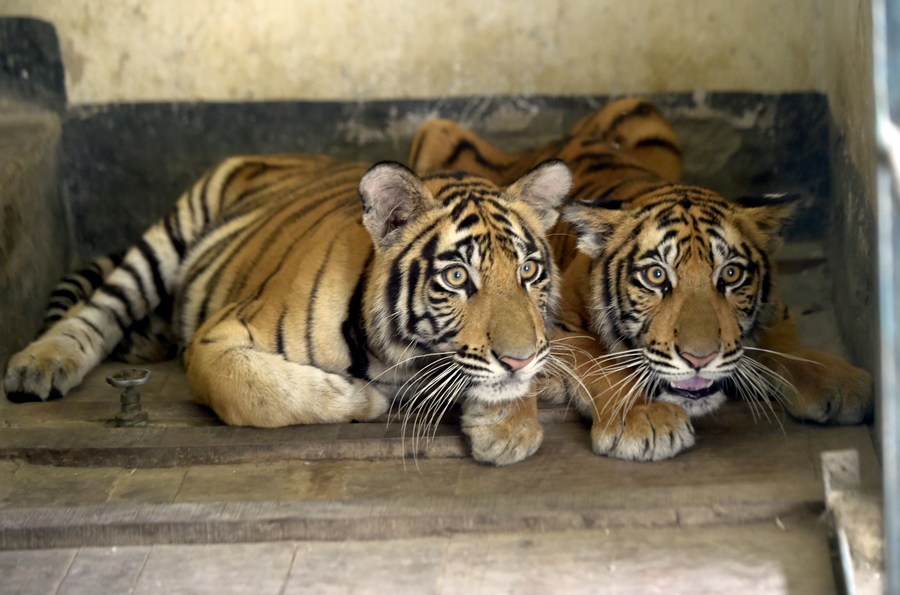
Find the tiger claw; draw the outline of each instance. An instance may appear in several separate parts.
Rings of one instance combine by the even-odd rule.
[[[855,424],[861,423],[872,417],[874,405],[873,395],[874,393],[873,380],[870,373],[835,358],[830,363],[826,371],[818,370],[813,380],[809,380],[803,385],[806,390],[799,392],[785,391],[788,396],[787,406],[792,416],[799,419],[813,421],[818,423]]]
[[[633,406],[617,424],[595,419],[591,432],[593,451],[599,455],[634,461],[657,461],[671,458],[693,446],[695,442],[694,430],[689,418],[684,409],[674,404],[662,402],[654,402]]]
[[[80,382],[84,374],[81,364],[69,354],[73,352],[66,338],[46,338],[34,343],[25,350],[15,355],[10,359],[4,381],[4,390],[9,401],[17,403],[54,400],[60,398]]]
[[[469,439],[473,458],[480,462],[501,466],[518,462],[534,454],[541,445],[543,438],[543,430],[536,417],[536,407],[531,404],[518,401],[511,403],[487,404],[470,399],[464,405],[462,428]]]

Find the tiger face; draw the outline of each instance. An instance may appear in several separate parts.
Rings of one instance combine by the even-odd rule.
[[[706,189],[676,185],[657,187],[624,203],[575,203],[566,209],[565,218],[579,230],[579,247],[593,259],[590,271],[589,325],[605,344],[608,351],[620,354],[616,364],[628,365],[643,393],[657,400],[680,405],[691,417],[711,412],[725,401],[725,391],[765,389],[765,379],[756,369],[759,364],[747,355],[760,331],[767,326],[776,312],[771,255],[777,246],[780,224],[790,213],[792,199],[783,196],[733,203]]]
[[[502,191],[488,180],[464,174],[436,174],[420,180],[409,171],[403,195],[417,197],[413,203],[383,204],[366,210],[364,221],[373,237],[375,248],[375,277],[364,308],[375,345],[392,361],[418,360],[416,384],[429,389],[408,392],[440,394],[440,399],[464,397],[491,404],[523,397],[549,355],[548,329],[559,299],[558,273],[543,232],[558,219],[557,207],[569,190],[572,177],[563,162],[554,161],[542,165]],[[364,203],[372,196],[392,196],[382,185],[397,181],[376,175],[366,176],[360,185]]]

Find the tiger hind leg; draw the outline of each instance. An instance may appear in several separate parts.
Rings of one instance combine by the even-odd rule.
[[[389,400],[375,388],[361,380],[330,372],[314,366],[290,361],[278,354],[265,351],[250,341],[243,326],[237,321],[225,321],[214,326],[211,331],[192,341],[185,353],[185,371],[192,394],[198,401],[211,407],[223,422],[234,426],[279,427],[300,424],[332,423],[369,420],[388,412]]]
[[[498,184],[511,182],[514,177],[506,169],[518,159],[517,155],[507,153],[501,149],[489,143],[467,128],[448,119],[433,119],[425,122],[417,131],[413,140],[408,161],[410,167],[422,176],[440,171],[459,170],[485,177]]]
[[[856,424],[871,419],[874,409],[874,384],[871,375],[866,371],[851,364],[842,358],[810,348],[802,344],[796,332],[793,319],[788,316],[763,332],[758,345],[764,350],[753,352],[755,358],[770,370],[761,381],[779,391],[777,396],[794,418],[814,421],[819,423]]]

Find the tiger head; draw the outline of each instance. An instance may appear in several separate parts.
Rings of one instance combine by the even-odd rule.
[[[574,202],[564,209],[564,218],[577,229],[579,248],[591,258],[587,322],[622,366],[650,397],[680,405],[692,416],[702,415],[718,407],[725,399],[724,390],[731,386],[738,390],[764,381],[747,354],[760,330],[777,316],[772,257],[779,244],[779,230],[793,208],[794,196],[775,196],[731,202],[706,189],[683,185],[657,184],[625,201]]]
[[[502,189],[482,177],[458,173],[436,174],[422,178],[397,163],[376,164],[359,182],[364,208],[363,222],[371,235],[375,248],[372,272],[363,303],[369,340],[382,355],[384,363],[408,362],[418,392],[472,398],[485,402],[498,402],[524,396],[534,375],[543,367],[549,353],[548,325],[559,301],[558,274],[544,232],[557,221],[558,207],[571,187],[571,175],[567,166],[559,160],[543,163],[511,185]]]

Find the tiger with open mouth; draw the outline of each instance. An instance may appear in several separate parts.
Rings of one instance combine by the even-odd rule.
[[[781,242],[780,231],[795,206],[794,196],[776,195],[729,200],[708,189],[678,182],[682,172],[682,148],[672,127],[655,106],[638,97],[614,101],[580,120],[563,138],[534,150],[510,155],[459,124],[441,119],[428,121],[418,130],[410,152],[409,165],[419,173],[449,168],[473,172],[503,184],[546,158],[562,158],[574,171],[573,191],[561,219],[549,235],[563,277],[560,323],[554,339],[556,354],[574,373],[547,379],[544,392],[549,398],[572,398],[581,411],[592,420],[592,447],[597,454],[632,460],[669,459],[696,442],[691,419],[714,411],[731,395],[742,397],[761,415],[775,398],[795,417],[823,423],[860,423],[872,413],[873,391],[871,375],[840,358],[805,346],[799,341],[792,317],[778,295],[774,255]]]

